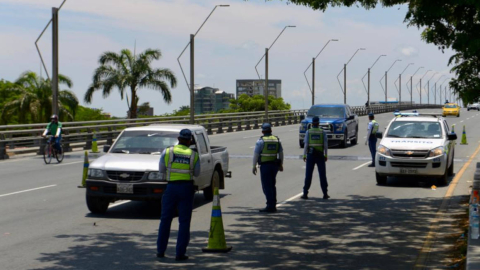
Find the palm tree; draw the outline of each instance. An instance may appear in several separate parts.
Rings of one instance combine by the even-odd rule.
[[[5,118],[14,113],[18,114],[19,122],[25,123],[29,115],[32,122],[48,122],[52,111],[52,94],[51,81],[38,76],[35,72],[27,71],[22,74],[8,90],[18,94],[19,98],[6,103],[2,111],[2,118]],[[59,116],[61,120],[69,119],[73,121],[79,103],[75,94],[69,90],[61,90],[58,95],[59,105]],[[66,76],[59,74],[59,84],[63,84],[70,88],[73,86],[71,79]]]
[[[115,86],[119,90],[122,101],[125,94],[125,89],[130,87],[130,94],[131,100],[129,106],[129,114],[130,118],[137,118],[138,97],[137,92],[142,88],[151,88],[161,92],[166,103],[171,103],[171,99],[170,87],[176,88],[177,81],[173,72],[168,69],[155,69],[151,67],[151,61],[160,59],[162,55],[160,50],[148,49],[137,56],[133,55],[130,50],[124,49],[118,54],[114,52],[106,52],[100,56],[99,61],[100,66],[94,72],[92,85],[88,88],[83,100],[88,104],[92,102],[93,93],[97,90],[101,90],[104,98],[108,97]],[[165,80],[171,85],[169,87]]]

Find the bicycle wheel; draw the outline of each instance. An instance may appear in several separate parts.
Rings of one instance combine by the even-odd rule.
[[[44,161],[46,164],[50,164],[51,162],[53,153],[52,152],[51,145],[49,144],[47,144],[44,149],[43,155]]]
[[[60,163],[63,161],[64,157],[64,153],[62,145],[60,145],[61,152],[60,155],[56,149],[55,152],[55,156],[59,164]]]

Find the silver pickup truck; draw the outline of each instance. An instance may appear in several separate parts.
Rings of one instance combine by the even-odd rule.
[[[151,201],[160,206],[162,197],[167,185],[165,178],[159,171],[160,154],[166,148],[176,144],[179,132],[183,129],[191,129],[193,136],[193,143],[190,147],[199,154],[199,160],[201,167],[201,174],[193,179],[197,190],[203,190],[204,198],[208,200],[213,200],[213,187],[217,186],[223,190],[225,186],[225,177],[231,177],[231,172],[228,171],[229,165],[229,155],[226,147],[211,146],[207,133],[202,126],[194,125],[169,125],[153,125],[142,127],[128,128],[122,131],[112,146],[103,146],[106,154],[92,162],[89,167],[86,183],[86,203],[91,213],[106,213],[109,204],[117,200],[134,200]]]

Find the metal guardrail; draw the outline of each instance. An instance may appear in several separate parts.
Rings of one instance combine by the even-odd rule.
[[[145,118],[133,119],[120,119],[99,121],[67,122],[62,122],[62,144],[66,152],[72,151],[71,144],[81,145],[86,150],[91,149],[92,145],[93,135],[95,133],[97,137],[97,141],[103,141],[107,144],[112,144],[114,140],[123,129],[128,127],[143,126],[154,124],[189,124],[189,115],[185,116]],[[43,124],[14,125],[0,126],[0,159],[8,159],[8,152],[24,148],[24,152],[36,152],[41,155],[46,141],[41,136],[47,124]],[[217,114],[197,115],[195,119],[195,124],[204,126],[209,134],[239,131],[245,130],[258,129],[265,120],[264,112],[254,112]],[[439,108],[439,105],[375,105],[368,108],[361,106],[356,106],[350,107],[354,113],[360,116],[365,115],[369,112],[378,113],[392,112],[397,109],[404,110],[426,108]],[[296,124],[303,119],[308,110],[291,110],[287,111],[272,111],[269,115],[270,122],[275,126]]]

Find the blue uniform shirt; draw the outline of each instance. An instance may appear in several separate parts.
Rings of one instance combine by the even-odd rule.
[[[253,163],[253,167],[255,167],[259,161],[260,157],[260,155],[264,147],[264,141],[260,138],[256,143],[254,151]],[[280,139],[279,141],[279,156],[281,164],[283,164],[284,157],[283,153],[283,149]],[[266,134],[261,137],[266,136],[271,136],[271,134]]]
[[[166,167],[165,159],[166,149],[168,149],[169,148],[165,148],[162,153],[160,158],[159,167],[159,172],[163,174],[165,179]],[[194,176],[197,177],[200,175],[200,155],[199,158],[194,167]]]
[[[304,157],[306,157],[309,146],[308,145],[309,131],[307,130],[305,134],[304,141]],[[324,141],[324,156],[327,157],[328,157],[328,138],[326,133],[324,132],[323,131]]]

